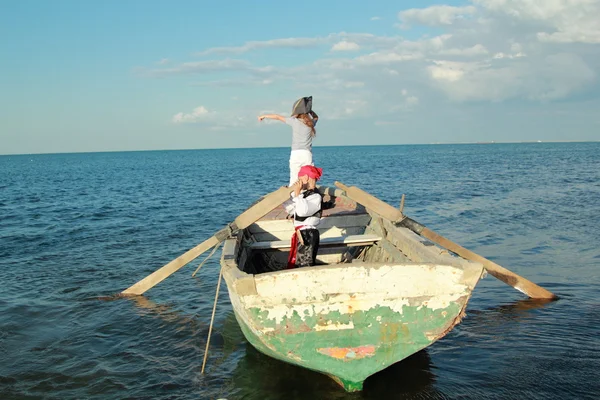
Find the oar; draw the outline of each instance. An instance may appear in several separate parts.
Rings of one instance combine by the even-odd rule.
[[[224,240],[231,235],[231,233],[239,229],[244,229],[284,202],[290,195],[291,189],[287,187],[282,187],[277,190],[269,194],[240,215],[231,223],[220,230],[212,237],[191,249],[125,290],[120,294],[125,295],[140,295],[159,283],[197,257],[206,251]]]
[[[493,262],[465,248],[434,232],[415,221],[405,216],[397,209],[356,187],[349,187],[339,182],[335,182],[336,186],[344,191],[348,197],[394,223],[401,225],[430,240],[466,259],[481,263],[490,274],[510,286],[518,290],[531,298],[540,299],[557,299],[556,295],[528,280]]]

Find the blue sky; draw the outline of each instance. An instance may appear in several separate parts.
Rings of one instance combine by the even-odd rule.
[[[458,2],[408,1],[349,2],[345,1],[263,2],[220,1],[44,1],[24,0],[0,3],[0,154],[239,147],[289,146],[289,129],[279,122],[256,122],[256,116],[267,111],[288,114],[294,101],[301,96],[314,95],[314,108],[321,116],[315,145],[406,144],[414,143],[541,140],[545,141],[600,140],[600,87],[597,82],[600,63],[600,0],[474,0]]]

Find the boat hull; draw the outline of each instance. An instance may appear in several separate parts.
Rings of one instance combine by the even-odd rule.
[[[236,282],[228,282],[229,293],[238,322],[247,340],[260,352],[280,360],[329,375],[348,391],[359,391],[367,377],[423,349],[442,337],[460,321],[472,290],[481,275],[481,268],[462,269],[447,265],[383,265],[367,265],[305,268],[255,276],[254,291],[241,296],[238,290],[231,290]]]

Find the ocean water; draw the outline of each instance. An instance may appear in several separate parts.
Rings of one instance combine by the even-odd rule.
[[[234,318],[224,284],[221,289],[205,374],[200,374],[218,275],[218,255],[211,258],[195,278],[190,277],[202,256],[138,299],[110,299],[117,293],[209,237],[263,195],[287,182],[289,149],[243,149],[0,156],[0,399],[535,399],[596,399],[600,390],[600,143],[527,143],[505,144],[315,147],[315,162],[325,170],[322,184],[332,185],[335,180],[360,187],[396,207],[405,193],[405,213],[435,231],[558,294],[558,302],[535,302],[489,275],[479,283],[468,306],[466,318],[453,331],[427,349],[366,380],[364,392],[348,394],[327,377],[271,359],[257,352],[246,342]]]

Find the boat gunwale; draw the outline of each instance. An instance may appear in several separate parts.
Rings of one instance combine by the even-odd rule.
[[[264,334],[252,319],[244,304],[246,296],[259,296],[258,299],[267,297],[257,292],[257,281],[263,277],[267,279],[288,274],[313,274],[318,271],[357,268],[377,269],[386,266],[420,266],[435,267],[439,266],[454,268],[462,273],[458,280],[467,287],[465,293],[458,301],[460,308],[447,327],[422,348],[427,347],[444,336],[458,324],[465,315],[465,310],[475,287],[484,274],[485,269],[481,263],[472,261],[448,252],[421,236],[365,207],[365,212],[371,216],[371,220],[364,226],[366,232],[375,218],[381,218],[381,227],[386,233],[382,237],[400,251],[403,251],[393,242],[406,243],[406,247],[420,258],[429,258],[429,261],[405,261],[336,263],[253,274],[242,271],[238,262],[242,255],[241,251],[245,248],[243,240],[246,229],[238,231],[236,235],[227,239],[222,251],[221,264],[223,275],[226,281],[235,316],[239,324],[249,330],[250,339],[244,331],[247,340],[259,351],[263,351],[253,343],[259,340],[268,356],[328,375],[335,379],[346,379],[348,375],[313,367],[307,362],[301,362],[269,346]],[[333,189],[337,196],[343,196],[344,200],[358,204],[346,196],[338,189]],[[325,187],[323,192],[327,193],[331,188]],[[360,389],[365,378],[359,382]],[[374,372],[370,371],[366,376],[371,376]],[[384,366],[376,371],[386,368],[390,364]],[[348,390],[347,384],[341,385]],[[248,249],[248,251],[262,251]],[[374,294],[363,293],[369,296]],[[241,262],[247,262],[247,258]]]
[[[480,271],[480,280],[483,276],[485,270],[481,263],[469,260],[457,255],[453,256],[442,248],[406,228],[399,226],[392,221],[365,207],[365,214],[371,215],[371,219],[378,218],[400,231],[392,232],[392,236],[401,232],[407,235],[401,239],[423,250],[430,254],[431,261],[389,262],[384,263],[374,262],[336,263],[284,270],[266,272],[258,274],[251,274],[241,270],[238,261],[240,251],[246,247],[242,244],[244,232],[254,235],[250,231],[250,226],[237,232],[235,236],[226,239],[222,252],[221,260],[224,276],[229,285],[240,279],[255,278],[259,276],[269,276],[287,273],[297,273],[305,268],[310,268],[311,272],[317,269],[345,268],[352,266],[365,266],[369,268],[376,268],[386,265],[432,265],[449,266],[464,270],[465,276]],[[323,186],[317,186],[318,190],[323,194],[342,198],[351,203],[360,204],[346,196],[343,191],[335,187]],[[395,244],[387,239],[387,235],[382,238],[397,248]],[[285,221],[285,217],[271,220],[272,221]],[[438,249],[438,254],[433,253],[433,248]],[[340,214],[335,214],[323,218],[330,218]],[[250,250],[260,252],[266,250]],[[370,226],[366,223],[365,230]]]

